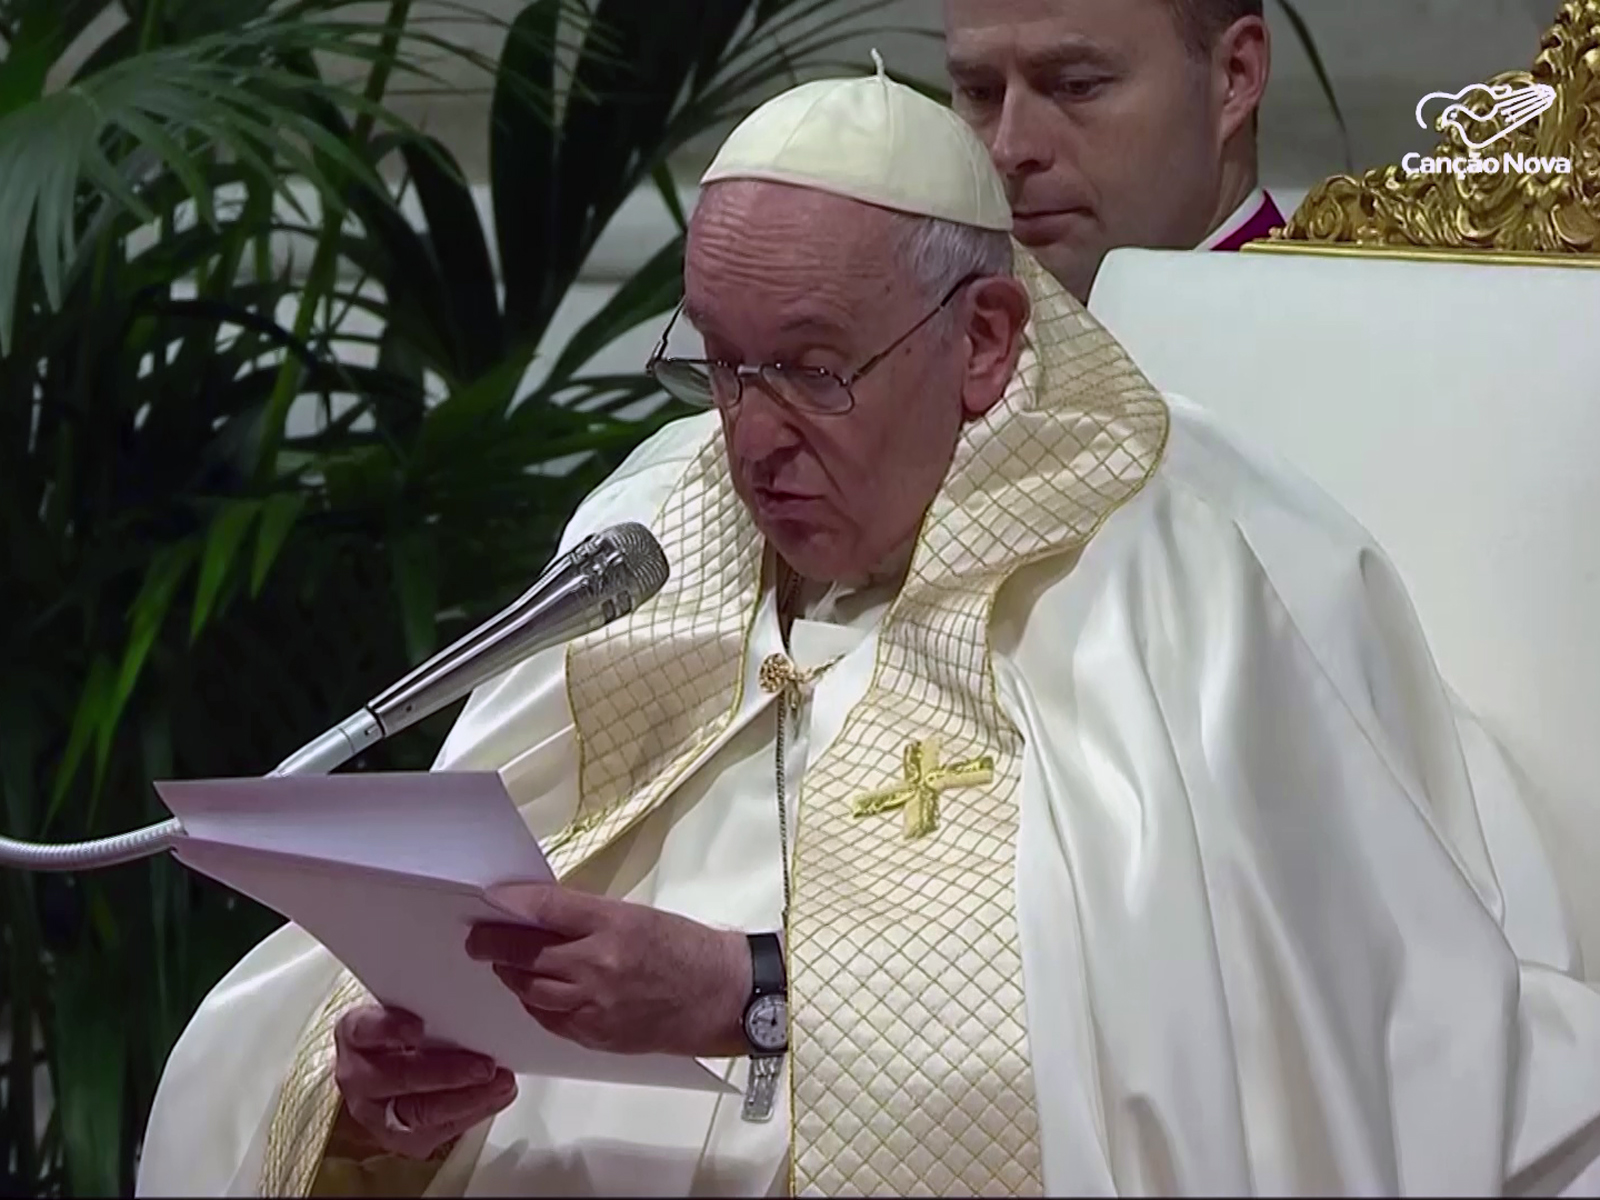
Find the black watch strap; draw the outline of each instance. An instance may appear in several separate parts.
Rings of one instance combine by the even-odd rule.
[[[776,933],[747,934],[752,960],[752,1000],[769,994],[786,994],[787,988],[786,969],[781,940]]]

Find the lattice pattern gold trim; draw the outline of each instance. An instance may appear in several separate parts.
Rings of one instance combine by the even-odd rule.
[[[614,623],[576,642],[568,652],[566,683],[580,750],[579,805],[575,820],[546,850],[557,873],[569,873],[626,831],[666,797],[692,764],[730,724],[741,705],[747,644],[759,599],[764,543],[729,481],[721,436],[714,428],[653,525],[673,573],[665,586],[629,620]],[[671,703],[660,704],[664,689],[671,689]]]
[[[319,1169],[342,1102],[334,1078],[333,1028],[346,1011],[369,1000],[368,994],[359,982],[345,972],[302,1035],[269,1126],[259,1188],[259,1195],[273,1197],[303,1197],[309,1194]]]
[[[1514,154],[1571,158],[1571,175],[1501,173],[1409,175],[1398,164],[1367,171],[1359,177],[1336,175],[1313,188],[1284,227],[1248,248],[1290,249],[1308,243],[1466,250],[1525,254],[1600,255],[1600,0],[1564,0],[1530,71],[1508,71],[1486,82],[1490,85],[1549,84],[1556,93],[1552,107],[1484,150],[1486,155]],[[1445,135],[1432,157],[1466,157],[1470,151],[1459,128],[1452,125],[1441,130]]]
[[[1000,586],[1019,566],[1075,549],[1144,484],[1161,460],[1168,424],[1165,404],[1114,341],[1023,252],[1018,265],[1035,300],[1029,354],[1000,409],[964,435],[946,483],[930,510],[906,584],[880,628],[875,678],[838,738],[807,772],[798,819],[793,909],[789,929],[794,1194],[1041,1194],[1042,1176],[1014,906],[1017,803],[1022,741],[999,704],[988,645],[990,611]],[[951,760],[988,759],[993,781],[952,793],[935,831],[909,840],[896,822],[863,828],[851,800],[900,773],[905,743],[932,736]]]

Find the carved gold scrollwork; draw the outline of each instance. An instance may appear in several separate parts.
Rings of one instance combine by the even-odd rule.
[[[1570,158],[1572,172],[1412,173],[1395,164],[1353,176],[1335,176],[1313,188],[1285,226],[1250,248],[1290,250],[1296,242],[1330,250],[1414,247],[1440,251],[1471,251],[1516,255],[1600,255],[1600,0],[1564,0],[1554,23],[1546,33],[1531,71],[1504,72],[1487,82],[1489,87],[1545,84],[1554,89],[1554,101],[1545,111],[1481,149],[1483,157],[1509,155]],[[1467,136],[1459,124],[1438,125],[1445,138],[1430,157],[1469,158]]]

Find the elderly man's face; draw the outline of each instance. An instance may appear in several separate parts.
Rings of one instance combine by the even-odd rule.
[[[949,310],[919,330],[853,387],[854,407],[844,415],[813,415],[783,403],[754,380],[747,380],[738,406],[722,413],[726,450],[735,486],[764,535],[796,570],[815,580],[859,582],[898,567],[949,467],[965,412],[985,408],[1000,396],[972,393],[972,340],[954,332],[971,302],[959,296]],[[908,275],[894,254],[890,214],[822,192],[777,184],[740,182],[714,185],[702,200],[691,227],[685,270],[685,315],[703,337],[706,358],[744,365],[779,364],[824,368],[845,379],[924,317],[935,303]]]
[[[1222,147],[1244,119],[1228,102],[1228,76],[1221,62],[1199,61],[1188,51],[1167,0],[945,0],[946,43],[954,106],[984,140],[1006,183],[1016,221],[1014,234],[1080,300],[1086,299],[1102,258],[1109,249],[1124,245],[1190,248],[1201,242],[1218,216]]]

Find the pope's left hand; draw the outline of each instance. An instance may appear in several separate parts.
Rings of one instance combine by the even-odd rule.
[[[744,933],[713,929],[686,918],[630,902],[585,894],[556,884],[513,884],[491,891],[494,903],[539,928],[492,923],[474,925],[466,942],[471,958],[486,962],[544,1029],[589,1048],[620,1053],[663,1053],[695,1057],[734,1057],[747,1052],[741,1021],[752,985],[749,945]]]

